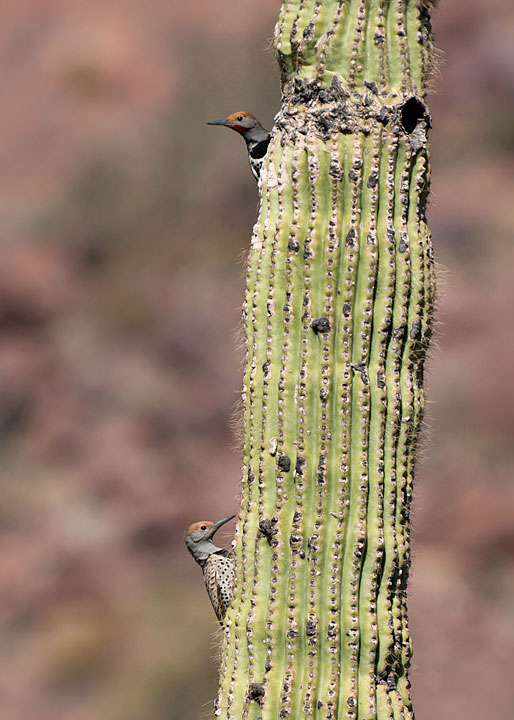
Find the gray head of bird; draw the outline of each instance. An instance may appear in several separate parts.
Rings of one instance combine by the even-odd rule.
[[[187,548],[197,562],[204,562],[212,554],[221,550],[213,541],[213,537],[218,529],[235,517],[235,514],[222,519],[215,523],[208,521],[199,521],[192,524],[188,527],[184,534],[184,538]]]
[[[228,127],[234,130],[243,136],[247,142],[258,143],[270,137],[268,131],[264,129],[259,121],[250,113],[246,111],[238,111],[230,115],[224,120],[213,121],[206,123],[210,125],[219,125]]]

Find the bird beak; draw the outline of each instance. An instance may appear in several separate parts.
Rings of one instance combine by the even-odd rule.
[[[228,120],[217,120],[219,121],[215,121],[207,122],[208,125],[219,125],[223,126],[232,127],[232,123],[227,121]]]
[[[235,515],[231,515],[222,519],[213,525],[204,536],[204,539],[211,539],[219,528],[231,520],[235,517]]]

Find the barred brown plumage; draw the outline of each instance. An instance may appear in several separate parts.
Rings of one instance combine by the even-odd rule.
[[[216,531],[223,525],[235,517],[235,515],[231,515],[215,523],[208,521],[199,521],[189,526],[184,535],[185,542],[189,551],[202,569],[206,588],[213,607],[218,619],[222,623],[227,609],[232,599],[235,576],[235,568],[232,553],[224,548],[217,547],[212,539]]]

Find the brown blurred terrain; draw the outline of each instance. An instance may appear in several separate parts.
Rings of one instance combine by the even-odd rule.
[[[0,55],[4,87],[0,173],[2,263],[0,267],[0,414],[1,474],[0,533],[0,703],[4,720],[179,720],[209,716],[216,685],[213,636],[217,627],[198,570],[184,550],[181,532],[192,520],[223,517],[237,508],[240,462],[230,422],[241,381],[241,354],[235,338],[243,292],[241,254],[247,246],[256,211],[256,192],[240,138],[204,124],[241,108],[254,111],[269,128],[279,103],[278,79],[269,45],[280,2],[178,2],[122,0],[5,0]],[[437,42],[444,52],[430,102],[433,115],[433,190],[430,219],[438,261],[442,264],[438,345],[430,364],[427,438],[417,480],[410,614],[415,648],[413,683],[418,720],[508,718],[512,711],[514,543],[512,330],[514,197],[514,7],[509,0],[456,0],[443,3],[434,20]]]

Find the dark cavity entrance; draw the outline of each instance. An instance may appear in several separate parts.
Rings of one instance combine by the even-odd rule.
[[[407,134],[411,134],[415,129],[418,123],[426,114],[426,107],[417,97],[412,97],[406,101],[401,110],[401,122],[403,127]]]

